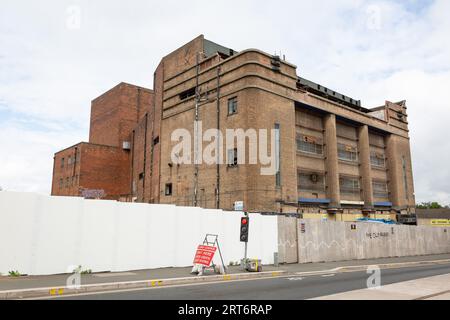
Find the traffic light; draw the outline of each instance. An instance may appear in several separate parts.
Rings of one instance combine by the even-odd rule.
[[[248,242],[249,226],[249,221],[250,221],[248,217],[243,217],[241,218],[240,237],[240,241],[243,242]]]

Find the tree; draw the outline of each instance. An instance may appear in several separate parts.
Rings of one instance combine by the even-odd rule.
[[[424,202],[416,206],[416,208],[421,209],[436,209],[449,208],[449,206],[444,206],[437,202]]]

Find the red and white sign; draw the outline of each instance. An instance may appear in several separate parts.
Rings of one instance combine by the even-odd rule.
[[[194,260],[194,264],[197,264],[202,265],[208,267],[210,266],[213,258],[217,249],[217,247],[200,245],[197,250],[196,255]]]

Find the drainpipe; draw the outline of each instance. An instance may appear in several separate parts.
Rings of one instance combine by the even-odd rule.
[[[219,141],[220,135],[220,74],[221,70],[220,65],[217,69],[217,87],[216,91],[217,95],[217,134],[216,141],[217,145],[216,150],[216,156],[217,160],[216,169],[216,208],[220,210],[220,151],[221,153],[220,146],[220,139]]]
[[[130,184],[130,202],[133,202],[134,192],[133,188],[134,176],[134,161],[135,143],[135,130],[133,130],[132,135],[131,157],[131,172],[130,177],[131,175]]]
[[[144,150],[143,169],[143,187],[142,202],[144,202],[145,194],[146,175],[146,164],[147,156],[146,158],[147,150],[147,142],[148,124],[148,113],[146,113],[145,118],[145,129],[144,146]]]

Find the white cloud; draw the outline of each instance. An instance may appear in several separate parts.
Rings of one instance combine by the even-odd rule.
[[[254,47],[271,53],[282,51],[290,61],[297,65],[299,74],[361,100],[365,106],[371,107],[384,104],[384,100],[407,100],[409,112],[417,201],[434,200],[450,203],[450,173],[446,163],[450,152],[450,145],[446,138],[446,121],[450,114],[446,101],[447,86],[450,82],[450,21],[446,15],[450,10],[450,2],[446,0],[408,1],[351,0],[329,1],[280,1],[276,2],[250,1],[151,1],[135,0],[124,5],[122,1],[104,0],[41,1],[3,0],[0,15],[0,158],[0,185],[8,189],[49,192],[53,152],[87,138],[90,101],[119,82],[124,81],[148,87],[152,86],[153,72],[161,57],[201,33],[209,39],[238,50]],[[81,14],[78,21],[67,8],[78,5]]]

